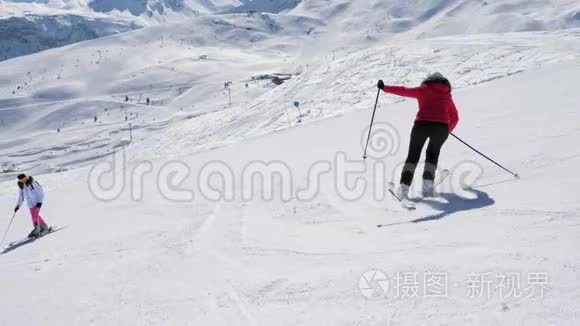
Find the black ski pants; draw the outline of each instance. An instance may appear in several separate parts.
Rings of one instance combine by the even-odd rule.
[[[443,123],[423,121],[419,121],[414,124],[412,129],[408,154],[401,177],[401,183],[410,186],[412,182],[415,170],[420,159],[421,153],[425,143],[429,138],[429,143],[426,152],[426,160],[423,175],[423,179],[428,180],[434,180],[439,158],[441,148],[449,136],[448,124]]]

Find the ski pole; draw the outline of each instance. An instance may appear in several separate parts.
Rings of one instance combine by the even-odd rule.
[[[5,232],[1,241],[0,242],[0,246],[3,245],[5,239],[12,224],[16,214],[16,212],[14,212],[14,213]]]
[[[289,114],[287,109],[285,105],[284,108],[287,118],[289,127],[291,127],[291,124]]]
[[[363,158],[366,162],[367,156],[367,151],[369,143],[371,136],[372,127],[374,122],[375,115],[381,90],[379,88],[378,90],[375,103],[371,120],[369,128],[369,131],[367,139],[363,156]]]
[[[452,133],[450,133],[450,135],[474,151],[493,163],[507,172],[513,175],[516,179],[520,178],[518,174],[511,171],[503,166],[484,154],[479,151]]]

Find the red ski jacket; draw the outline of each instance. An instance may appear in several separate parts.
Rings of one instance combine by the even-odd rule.
[[[415,121],[425,121],[438,122],[448,124],[450,133],[454,130],[459,120],[458,113],[452,97],[450,88],[446,85],[437,83],[424,83],[420,87],[412,88],[385,85],[384,92],[390,93],[401,96],[413,98],[417,99],[419,108]]]

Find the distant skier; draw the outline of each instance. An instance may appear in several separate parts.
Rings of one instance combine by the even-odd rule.
[[[452,88],[449,80],[439,73],[433,73],[426,78],[419,87],[411,88],[385,85],[383,81],[379,79],[377,87],[385,92],[417,99],[419,108],[411,134],[409,149],[408,155],[402,173],[399,187],[397,191],[397,196],[402,199],[408,199],[408,194],[421,153],[428,138],[429,142],[426,152],[426,161],[423,175],[422,196],[427,197],[434,195],[434,181],[441,148],[450,134],[455,128],[459,120],[458,113],[451,94]]]
[[[28,236],[30,238],[39,237],[46,233],[50,230],[47,224],[39,214],[44,200],[44,191],[40,184],[31,177],[29,177],[24,174],[20,174],[18,177],[19,195],[17,204],[14,210],[16,213],[25,200],[26,200],[30,211],[34,228]]]

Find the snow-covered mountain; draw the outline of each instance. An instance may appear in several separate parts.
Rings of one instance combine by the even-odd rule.
[[[290,11],[290,10],[295,8],[304,0],[253,0],[245,4],[231,8],[224,11],[224,13],[248,13],[257,12],[278,13],[282,13]]]
[[[423,38],[436,36],[487,33],[503,33],[507,32],[553,30],[580,27],[580,2],[576,0],[563,0],[559,1],[545,0],[498,0],[494,1],[472,0],[378,0],[360,1],[338,0],[311,0],[302,2],[288,14],[305,16],[319,19],[332,27],[334,39],[342,37],[351,42],[386,40],[403,33],[405,38]]]
[[[24,4],[35,5],[46,8],[65,10],[82,10],[100,12],[108,12],[115,11],[126,12],[134,16],[138,16],[147,15],[152,17],[156,15],[162,15],[168,11],[176,12],[174,13],[196,11],[206,13],[219,11],[229,7],[240,6],[249,0],[3,0],[3,5],[18,4]]]
[[[244,4],[238,0],[18,0],[0,1],[0,61],[15,57],[69,44],[124,32],[160,23],[181,21],[202,14],[219,11]]]
[[[180,21],[195,16],[214,12],[227,13],[240,13],[263,12],[294,15],[319,19],[332,32],[325,42],[337,45],[343,44],[367,46],[369,42],[385,41],[404,34],[404,38],[421,38],[445,35],[551,30],[580,27],[580,7],[577,0],[562,0],[557,2],[546,0],[527,1],[523,0],[476,1],[468,0],[414,0],[410,1],[386,0],[353,1],[345,0],[251,0],[26,0],[5,0],[0,2],[0,60],[6,59],[76,42],[114,34],[155,24]]]
[[[64,13],[59,15],[30,15],[15,17],[0,18],[0,61],[69,44],[128,31],[143,27],[137,23],[122,19],[118,20],[102,15],[88,16]]]
[[[169,12],[180,14],[187,16],[202,13],[216,12],[227,8],[239,6],[243,4],[242,0],[93,0],[87,3],[89,8],[97,12],[110,12],[115,10],[123,12],[127,12],[134,16],[147,16],[151,18],[158,18],[165,15]]]

